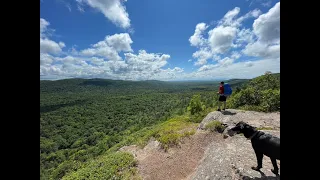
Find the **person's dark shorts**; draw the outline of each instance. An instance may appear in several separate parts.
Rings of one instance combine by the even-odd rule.
[[[226,96],[219,96],[219,101],[223,101],[222,102],[226,101]]]

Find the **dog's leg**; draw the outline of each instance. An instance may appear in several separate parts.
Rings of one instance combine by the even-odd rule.
[[[274,158],[270,158],[273,165],[274,169],[271,169],[271,170],[274,174],[278,175],[278,171],[279,169],[277,165],[276,159]]]
[[[257,160],[257,162],[258,166],[256,167],[252,167],[253,170],[260,171],[260,170],[262,167],[263,153],[261,152],[255,151],[256,156]]]

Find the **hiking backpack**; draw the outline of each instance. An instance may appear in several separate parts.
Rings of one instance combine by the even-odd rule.
[[[232,94],[232,90],[229,84],[225,83],[227,84],[224,84],[224,95],[226,96],[230,96]]]

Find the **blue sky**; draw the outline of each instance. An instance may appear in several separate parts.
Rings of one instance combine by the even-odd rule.
[[[262,74],[266,71],[280,72],[280,2],[272,0],[187,0],[141,0],[137,1],[129,0],[125,1],[117,0],[40,0],[40,79],[57,79],[78,77],[83,78],[100,78],[134,80],[156,79],[161,80],[198,80],[240,78],[251,78]]]

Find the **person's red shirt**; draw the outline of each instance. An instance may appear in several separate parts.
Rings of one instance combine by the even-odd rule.
[[[219,94],[224,94],[224,86],[222,85],[220,85],[219,90]]]

